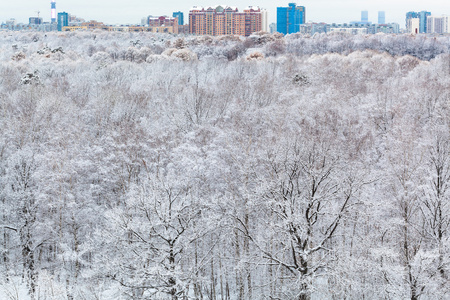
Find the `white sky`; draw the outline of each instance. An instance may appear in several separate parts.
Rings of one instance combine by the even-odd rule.
[[[181,11],[185,13],[185,23],[187,23],[189,10],[193,5],[202,6],[221,4],[225,5],[236,6],[242,11],[244,7],[251,5],[259,6],[268,10],[270,23],[276,22],[276,6],[286,6],[291,1],[271,0],[218,0],[174,0],[170,1],[144,0],[57,0],[56,4],[57,12],[65,11],[69,13],[88,20],[95,20],[110,24],[140,23],[141,18],[150,15],[171,15],[175,11]],[[436,15],[450,14],[450,0],[313,0],[305,0],[295,2],[306,7],[307,21],[334,23],[341,23],[360,20],[361,10],[369,10],[369,21],[377,23],[377,13],[380,9],[386,12],[386,22],[398,22],[401,27],[405,27],[405,12],[426,10]],[[0,23],[12,18],[22,23],[28,23],[28,18],[36,15],[38,10],[45,21],[50,21],[50,0],[0,0]]]

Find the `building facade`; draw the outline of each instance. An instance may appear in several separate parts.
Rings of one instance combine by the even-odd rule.
[[[413,21],[408,21],[411,19],[419,19],[419,25],[417,34],[418,33],[426,33],[427,31],[427,19],[430,15],[431,17],[431,12],[423,11],[419,12],[408,12],[406,15],[406,28],[407,32],[414,33],[416,28],[410,27],[408,27],[412,24],[416,24],[417,20]]]
[[[411,18],[407,20],[407,32],[412,34],[416,34],[420,33],[420,19],[418,18]]]
[[[377,24],[367,23],[353,22],[351,23],[343,23],[339,24],[335,23],[330,24],[322,23],[307,23],[301,25],[301,33],[306,34],[313,35],[317,33],[340,32],[350,33],[355,35],[360,34],[374,34],[378,33],[395,34],[399,33],[400,26],[396,23],[384,24]]]
[[[277,25],[276,23],[272,23],[269,25],[269,29],[270,33],[275,33],[277,29]]]
[[[170,26],[179,25],[178,20],[176,17],[160,16],[155,17],[153,16],[149,16],[148,19],[148,25],[152,27],[155,26]]]
[[[248,36],[255,32],[262,31],[262,18],[261,9],[258,7],[247,7],[241,14],[236,7],[224,6],[219,5],[212,7],[192,7],[189,13],[189,31],[191,34],[216,36],[225,35],[237,35]]]
[[[178,25],[184,25],[184,13],[180,11],[176,12],[174,12],[172,16],[173,18],[177,18],[178,20]]]
[[[30,17],[29,20],[29,24],[32,25],[39,25],[43,24],[43,19],[39,17]]]
[[[368,11],[361,11],[361,23],[367,23],[369,22],[368,17]]]
[[[343,32],[354,35],[368,34],[368,29],[366,28],[359,28],[341,27],[332,27],[328,30],[330,30],[330,32]]]
[[[176,17],[161,16],[157,17],[150,16],[148,17],[148,21],[147,23],[149,27],[173,27],[172,33],[178,33],[178,18]]]
[[[427,33],[435,33],[440,34],[449,33],[449,16],[434,16],[432,15],[427,18]]]
[[[378,24],[386,24],[385,13],[384,11],[379,11],[378,14]]]
[[[178,25],[178,34],[183,34],[185,35],[189,34],[189,25],[187,24],[183,25]]]
[[[270,31],[269,26],[268,11],[265,9],[261,9],[261,30],[267,32],[269,32]]]
[[[408,30],[409,20],[412,19],[419,18],[418,13],[416,12],[414,12],[410,11],[412,12],[407,12],[406,15],[406,25],[405,23],[407,31],[410,31]]]
[[[82,18],[78,18],[77,16],[73,15],[69,15],[69,26],[81,26],[82,23],[86,22],[86,20]]]
[[[330,24],[322,23],[314,23],[310,22],[312,23],[307,23],[300,25],[300,33],[305,34],[313,35],[317,33],[318,34],[323,33],[330,32],[330,28],[331,28]]]
[[[297,6],[296,3],[289,3],[287,7],[277,7],[277,32],[285,34],[295,33],[300,31],[300,25],[305,24],[306,16],[305,6]]]
[[[427,19],[430,15],[431,17],[431,12],[423,11],[422,10],[419,14],[420,24],[420,33],[426,33],[427,31]]]
[[[58,31],[62,31],[62,28],[69,25],[69,14],[65,12],[60,12],[62,13],[58,13],[57,18],[57,29]]]

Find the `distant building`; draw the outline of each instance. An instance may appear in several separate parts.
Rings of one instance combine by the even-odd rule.
[[[103,29],[105,30],[113,32],[143,32],[164,33],[175,33],[174,31],[174,27],[172,26],[155,26],[151,27],[145,26],[135,26],[131,25],[129,26],[107,26]]]
[[[427,17],[427,33],[437,33],[439,34],[450,33],[449,28],[450,30],[449,25],[450,17],[448,16],[436,16],[430,15],[432,16]]]
[[[56,0],[51,0],[51,23],[53,23],[53,24],[57,22],[56,7]]]
[[[375,27],[375,33],[379,33],[394,34],[398,34],[400,30],[399,24],[395,23],[392,23],[388,24],[377,24]]]
[[[386,24],[385,13],[384,11],[379,11],[378,14],[378,24]]]
[[[409,22],[411,21],[408,20],[413,19],[419,19],[419,29],[417,33],[426,33],[427,31],[427,19],[431,14],[431,12],[423,11],[419,12],[408,12],[406,15],[406,26],[407,32],[414,33],[415,33],[412,27],[409,27],[409,25],[414,24],[415,26],[416,21]]]
[[[369,22],[368,17],[368,11],[361,11],[361,23],[367,23]]]
[[[277,29],[277,25],[276,23],[272,23],[269,25],[269,29],[270,33],[274,33],[278,31],[276,31]]]
[[[420,24],[420,33],[426,33],[427,31],[427,20],[428,16],[431,16],[431,12],[423,11],[422,10],[419,14]]]
[[[366,34],[368,33],[368,29],[366,28],[359,28],[341,27],[331,27],[330,30],[330,32],[343,32],[355,35]]]
[[[62,27],[70,25],[69,24],[69,14],[65,12],[60,12],[62,13],[58,13],[57,18],[58,21],[56,22],[58,23],[57,28],[58,31],[62,31]]]
[[[396,34],[400,33],[400,25],[397,23],[389,23],[388,25],[392,26],[393,30],[393,33]]]
[[[187,24],[185,25],[178,25],[178,34],[182,34],[186,35],[189,34],[189,25]]]
[[[420,33],[420,19],[418,18],[411,18],[407,20],[407,32],[409,33],[416,34]]]
[[[399,24],[395,23],[386,24],[358,23],[353,22],[348,24],[349,23],[338,24],[334,23],[329,25],[327,24],[318,24],[315,26],[322,26],[322,30],[326,29],[326,32],[333,32],[337,31],[341,32],[345,32],[356,35],[357,34],[374,34],[379,33],[394,34],[399,33],[400,28]]]
[[[81,18],[76,17],[78,16],[73,15],[69,15],[69,26],[80,26],[82,23],[86,22],[85,19]]]
[[[201,7],[192,7],[189,13],[189,19],[190,33],[194,34],[218,36],[223,35],[237,35],[248,36],[255,32],[258,32],[262,30],[262,17],[261,8],[254,6],[246,7],[242,13],[238,11],[237,7],[224,6],[218,5],[219,6]]]
[[[172,33],[178,33],[178,19],[177,17],[159,16],[149,16],[148,18],[148,22],[147,22],[149,27],[172,27],[174,28],[169,31]]]
[[[74,31],[86,30],[90,29],[86,26],[64,26],[62,29],[62,31],[69,31],[71,32]]]
[[[326,27],[327,32],[343,32],[355,35],[375,33],[375,24],[371,24],[358,22],[356,23],[344,23],[338,24],[334,23],[330,24]]]
[[[29,24],[32,25],[41,25],[43,23],[43,19],[39,17],[30,17],[29,20]]]
[[[269,28],[268,11],[265,9],[261,9],[261,30],[267,32],[269,32],[270,29]]]
[[[149,16],[148,19],[148,25],[151,26],[170,26],[179,25],[178,20],[176,17],[160,16]]]
[[[83,22],[78,26],[85,27],[88,29],[93,29],[91,30],[98,29],[105,29],[107,26],[102,22],[98,22],[94,20],[92,20],[88,22]]]
[[[323,33],[330,32],[330,25],[325,23],[308,23],[300,25],[300,33],[305,34],[313,35],[317,33]]]
[[[289,3],[287,7],[277,7],[277,31],[281,33],[286,34],[295,33],[300,31],[300,25],[305,24],[306,16],[305,6],[296,6],[296,3]]]
[[[179,11],[180,12],[174,12],[172,16],[173,17],[178,19],[178,25],[184,25],[184,16],[183,12]]]
[[[417,12],[414,12],[410,11],[412,12],[407,12],[406,15],[406,24],[405,24],[408,31],[408,24],[409,20],[415,18],[419,18],[419,17]]]
[[[13,18],[12,18],[8,20],[7,19],[6,24],[7,26],[11,26],[13,27],[17,25],[17,21]]]

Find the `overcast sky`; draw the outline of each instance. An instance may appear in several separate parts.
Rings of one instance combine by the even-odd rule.
[[[87,20],[95,20],[110,24],[140,23],[141,18],[150,15],[171,15],[175,11],[181,11],[185,13],[185,22],[187,22],[189,9],[193,6],[205,6],[219,4],[237,6],[241,11],[245,6],[254,5],[269,10],[269,22],[276,22],[276,6],[286,6],[290,1],[272,0],[255,0],[251,1],[245,0],[238,1],[234,0],[173,0],[169,1],[151,0],[57,0],[56,7],[58,12],[64,11]],[[450,0],[344,0],[304,0],[296,4],[306,6],[307,21],[334,23],[341,23],[360,20],[361,10],[369,10],[369,21],[377,23],[377,13],[380,9],[386,12],[386,22],[398,22],[401,27],[405,27],[405,12],[410,11],[417,11],[426,10],[438,15],[446,14],[450,15]],[[27,23],[30,16],[37,16],[37,10],[46,22],[50,20],[50,0],[0,0],[0,23],[14,17],[18,22]]]

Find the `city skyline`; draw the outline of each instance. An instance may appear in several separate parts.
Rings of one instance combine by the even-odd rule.
[[[429,11],[434,15],[450,14],[450,3],[446,3],[436,0],[430,0],[426,2],[415,0],[411,1],[399,0],[393,5],[392,1],[382,0],[376,2],[372,0],[349,0],[335,1],[331,0],[277,1],[262,0],[256,1],[237,1],[233,0],[225,1],[200,0],[184,1],[178,0],[167,3],[153,3],[142,0],[130,0],[125,3],[121,1],[107,1],[99,0],[94,2],[85,0],[61,0],[56,2],[56,12],[66,12],[88,20],[95,20],[110,24],[138,24],[142,18],[151,15],[164,15],[171,16],[173,12],[180,11],[187,15],[192,6],[211,6],[221,4],[235,6],[241,11],[247,6],[257,6],[269,10],[269,23],[276,23],[276,15],[277,7],[286,6],[291,2],[306,7],[307,13],[306,22],[343,23],[360,20],[361,11],[367,10],[369,14],[369,22],[377,23],[378,11],[385,11],[387,23],[399,23],[401,27],[405,27],[405,16],[408,11]],[[50,0],[21,0],[19,4],[3,1],[0,5],[0,23],[13,18],[19,23],[28,23],[29,17],[37,17],[38,10],[44,22],[50,22]]]

